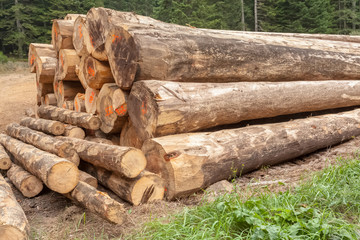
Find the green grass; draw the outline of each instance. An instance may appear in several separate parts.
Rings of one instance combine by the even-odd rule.
[[[219,198],[211,203],[204,202],[201,206],[190,209],[185,209],[181,214],[173,216],[170,220],[160,219],[155,222],[147,224],[142,232],[130,237],[133,239],[224,239],[360,239],[359,231],[360,197],[360,159],[349,160],[339,159],[339,165],[328,168],[314,176],[294,189],[274,194],[268,191],[254,191],[253,196],[247,197],[238,191]]]

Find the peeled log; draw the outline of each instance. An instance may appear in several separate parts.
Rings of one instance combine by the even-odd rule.
[[[74,99],[74,110],[77,112],[86,112],[85,105],[85,94],[83,93],[80,93],[76,94],[76,95]]]
[[[52,45],[50,44],[34,43],[30,43],[29,47],[28,58],[28,63],[30,68],[30,72],[34,73],[35,71],[36,73],[36,68],[37,58],[40,57],[50,57],[55,58],[58,56],[57,55]]]
[[[123,147],[112,145],[104,144],[77,139],[76,138],[58,137],[61,140],[72,144],[82,160],[90,163],[96,166],[102,167],[110,171],[116,172],[126,177],[130,178],[134,178],[138,176],[145,168],[146,164],[146,160],[141,150],[129,147]]]
[[[107,83],[109,84],[104,84],[99,93],[96,105],[96,110],[102,123],[100,129],[105,133],[119,133],[121,130],[127,119],[127,103],[128,93],[123,91],[115,84]]]
[[[69,137],[83,139],[85,138],[85,131],[81,128],[72,125],[66,124],[65,125],[65,130],[63,135]]]
[[[212,82],[271,81],[324,80],[335,79],[342,80],[359,79],[360,75],[359,67],[360,61],[358,54],[360,44],[310,39],[302,42],[296,41],[292,38],[287,41],[278,38],[249,35],[234,31],[198,29],[189,28],[186,30],[168,29],[129,23],[113,27],[107,36],[105,48],[115,81],[122,89],[129,89],[134,80],[146,80],[151,79],[186,82]]]
[[[36,78],[39,83],[52,83],[54,79],[55,74],[57,65],[57,61],[58,62],[56,57],[41,56],[36,58]]]
[[[230,178],[236,174],[243,174],[254,170],[266,165],[275,165],[294,158],[350,139],[360,134],[360,110],[354,110],[337,114],[330,114],[282,123],[267,124],[250,126],[242,128],[212,132],[194,133],[166,136],[145,141],[142,149],[146,156],[148,161],[147,169],[161,175],[167,183],[167,198],[172,199],[190,194],[205,188],[218,181]]]
[[[84,56],[89,55],[92,49],[86,45],[85,40],[90,41],[90,38],[87,26],[86,19],[86,15],[85,17],[81,16],[79,16],[75,19],[74,26],[73,37],[72,39],[74,48],[79,56]]]
[[[8,155],[2,145],[0,143],[0,169],[3,170],[8,170],[11,166],[12,163],[11,162],[10,156]]]
[[[79,165],[80,159],[78,155],[70,143],[66,143],[55,138],[45,134],[41,132],[36,131],[26,127],[21,126],[15,123],[9,125],[7,125],[6,129],[6,133],[10,136],[18,139],[24,142],[32,145],[44,151],[55,154],[72,162],[77,166]]]
[[[108,188],[124,200],[136,206],[138,205],[163,199],[165,190],[165,184],[164,180],[157,175],[153,173],[147,171],[143,171],[139,176],[133,179],[129,179],[122,177],[115,173],[106,170],[100,167],[95,167],[90,164],[85,163],[80,166],[85,170],[85,171],[94,176],[95,176],[102,185]]]
[[[107,193],[99,191],[95,188],[86,183],[79,181],[78,185],[75,188],[71,193],[71,198],[73,199],[91,211],[97,214],[103,218],[113,223],[119,224],[123,224],[126,214],[123,204],[120,203],[111,198]]]
[[[90,56],[88,56],[84,59],[84,63],[81,66],[79,70],[84,77],[88,87],[90,87],[94,89],[101,89],[104,84],[107,83],[114,83],[114,79],[108,62],[101,62]]]
[[[96,116],[86,113],[81,113],[61,108],[59,108],[52,106],[40,106],[38,110],[38,113],[39,117],[47,119],[55,120],[69,124],[81,127],[88,129],[96,130],[99,129],[101,123],[99,118]]]
[[[57,156],[43,151],[36,148],[31,145],[26,144],[20,141],[3,134],[0,134],[0,143],[20,162],[24,169],[28,171],[42,180],[48,188],[59,193],[67,193],[71,191],[77,184],[79,180],[79,172],[76,166],[71,162],[63,158],[57,157]]]
[[[270,83],[251,83],[247,82],[237,83],[184,83],[157,81],[137,81],[133,87],[129,99],[129,115],[140,138],[144,140],[154,137],[197,131],[220,125],[232,124],[245,120],[265,118],[283,115],[360,105],[360,81],[305,81]]]
[[[4,240],[23,240],[28,239],[30,231],[30,227],[25,214],[14,195],[10,186],[6,182],[0,173],[0,238]]]
[[[54,21],[53,19],[52,32],[52,43],[54,47],[54,49],[58,52],[62,49],[74,49],[73,43],[72,42],[72,38],[74,26],[74,20],[61,20],[55,19]]]
[[[76,73],[76,66],[80,64],[80,57],[79,57],[74,49],[61,49],[59,53],[59,59],[58,63],[57,74],[60,80],[75,81],[79,81],[79,79]]]
[[[85,91],[85,104],[86,112],[91,114],[95,114],[96,112],[97,99],[98,97],[99,91],[95,89],[89,88],[88,86]]]
[[[29,198],[37,196],[42,190],[43,188],[43,183],[35,176],[31,174],[25,170],[21,167],[13,163],[11,167],[7,172],[7,176],[18,190],[22,193],[22,195]]]
[[[24,117],[26,118],[21,119],[20,124],[21,125],[35,130],[54,135],[61,135],[64,133],[65,129],[64,124],[60,122],[56,121],[49,120],[43,119],[37,119],[29,117]]]

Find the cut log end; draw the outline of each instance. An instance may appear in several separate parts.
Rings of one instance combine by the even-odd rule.
[[[22,194],[26,197],[30,198],[36,196],[41,192],[43,188],[43,184],[42,183],[38,178],[34,176],[31,176],[29,177],[23,181],[20,187]]]
[[[4,158],[0,158],[0,169],[2,170],[6,170],[10,168],[12,163],[11,162],[10,158],[6,157],[2,157]]]
[[[27,239],[27,236],[25,234],[15,227],[6,225],[5,226],[1,226],[0,224],[0,239],[9,240],[22,240]]]
[[[150,174],[145,176],[144,176],[137,181],[135,185],[131,194],[131,197],[135,206],[149,202],[154,202],[152,201],[160,200],[164,198],[165,188],[165,184],[163,180],[161,178],[154,174]]]
[[[90,119],[88,123],[89,123],[89,125],[88,129],[93,130],[98,130],[100,128],[101,124],[101,122],[99,118],[98,117],[94,117]]]
[[[134,178],[138,176],[144,169],[146,166],[147,161],[142,151],[137,149],[133,149],[129,151],[123,156],[123,158],[121,163],[121,167],[123,170],[123,174],[128,177],[130,178]]]
[[[52,167],[51,171],[48,176],[48,178],[47,185],[52,188],[51,189],[55,191],[63,194],[68,193],[73,190],[79,181],[79,171],[78,169],[73,163],[69,162],[60,162]],[[66,178],[63,176],[72,176],[70,177],[66,177]]]
[[[51,128],[51,132],[55,135],[62,135],[64,133],[65,129],[64,124],[63,124],[60,122],[54,122]]]

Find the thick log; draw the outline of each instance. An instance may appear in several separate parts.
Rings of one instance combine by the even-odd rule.
[[[40,57],[50,57],[55,58],[58,56],[57,55],[52,45],[50,44],[34,43],[30,43],[29,47],[28,56],[28,63],[30,68],[30,72],[34,73],[36,72],[36,68],[37,58]]]
[[[64,102],[66,101],[73,100],[78,93],[84,93],[85,90],[83,88],[80,82],[64,81],[59,81],[58,84],[58,97],[57,99],[58,107],[62,107]]]
[[[0,142],[21,164],[25,169],[42,180],[44,184],[52,190],[61,193],[67,193],[74,189],[79,180],[79,171],[75,164],[65,159],[38,149],[31,145],[26,144],[20,141],[3,134],[0,134]]]
[[[22,193],[22,195],[29,198],[37,196],[42,190],[43,188],[43,183],[35,176],[31,174],[25,170],[21,167],[13,163],[11,167],[7,172],[7,176],[18,190]]]
[[[44,104],[47,105],[51,105],[55,106],[57,105],[57,101],[56,98],[55,93],[48,93],[50,94],[46,94],[44,97]]]
[[[161,175],[167,183],[167,198],[172,199],[190,194],[207,187],[215,182],[252,171],[266,165],[274,165],[350,139],[354,136],[360,135],[360,109],[336,114],[332,114],[280,123],[249,126],[242,128],[211,132],[180,134],[146,140],[142,148],[148,160],[147,169]]]
[[[24,240],[29,238],[30,227],[25,214],[14,195],[11,188],[4,179],[0,173],[0,234],[0,238],[6,240]]]
[[[78,17],[77,17],[74,24],[74,28],[73,37],[72,39],[74,48],[79,56],[85,56],[90,54],[91,48],[86,44],[85,40],[86,38],[88,43],[90,40],[89,32],[88,31],[86,17],[80,16]]]
[[[129,114],[140,138],[144,140],[149,138],[181,133],[198,131],[216,126],[237,123],[244,120],[258,119],[290,114],[315,111],[360,105],[360,81],[315,81],[309,82],[303,81],[271,83],[251,83],[247,82],[241,83],[183,83],[156,81],[141,81],[134,84],[129,99]]]
[[[61,108],[59,108],[52,106],[40,106],[38,110],[38,115],[42,118],[59,121],[65,123],[88,129],[96,130],[100,128],[101,121],[98,117],[87,113],[81,113]]]
[[[296,41],[292,38],[287,41],[281,38],[254,36],[233,31],[197,29],[189,28],[185,30],[180,30],[175,26],[173,30],[160,27],[155,27],[129,23],[123,23],[113,27],[107,36],[105,48],[115,81],[122,89],[129,89],[134,80],[144,80],[153,79],[186,82],[228,82],[251,81],[288,81],[303,80],[358,79],[360,75],[358,68],[360,61],[358,53],[360,45],[356,43],[346,43],[340,42],[311,39],[304,41]]]
[[[76,69],[76,73],[84,89],[87,89],[88,87],[85,75],[84,76],[85,72],[82,70],[81,72],[80,69],[84,69],[85,65],[85,62],[88,57],[88,55],[83,55],[80,60],[80,64],[78,65],[77,65]]]
[[[69,110],[75,111],[74,101],[70,100],[67,100],[63,102],[62,107],[63,108]]]
[[[53,87],[54,93],[57,101],[57,105],[59,100],[60,102],[60,98],[59,95],[60,97],[59,90],[59,81],[57,76],[55,75],[53,83]]]
[[[75,21],[78,17],[85,18],[86,18],[86,15],[84,14],[67,14],[64,18],[64,20],[73,20]]]
[[[0,169],[3,170],[8,170],[11,166],[11,161],[10,157],[5,150],[1,144],[0,147]]]
[[[49,83],[38,83],[37,81],[37,95],[41,97],[47,95],[45,94],[53,93],[53,84]]]
[[[85,105],[85,94],[83,93],[77,93],[74,99],[74,110],[77,112],[86,112]]]
[[[74,26],[74,20],[63,20],[55,19],[54,21],[53,19],[52,32],[52,42],[54,49],[58,52],[62,49],[74,49],[73,43],[72,42],[72,38]]]
[[[68,137],[75,138],[84,139],[85,137],[85,131],[81,128],[72,125],[66,124],[65,125],[65,130],[63,135]]]
[[[45,134],[41,132],[36,131],[26,127],[21,126],[15,123],[7,125],[6,132],[9,136],[20,140],[24,142],[32,145],[44,151],[55,154],[60,157],[64,158],[72,162],[77,166],[79,165],[80,159],[78,155],[74,149],[70,144]]]
[[[133,179],[125,178],[115,173],[108,171],[103,168],[99,167],[94,167],[93,165],[86,163],[82,163],[81,168],[85,171],[97,178],[100,183],[112,191],[122,199],[136,206],[150,202],[163,199],[165,190],[165,184],[164,180],[157,175],[153,173],[147,171],[143,171],[139,176]]]
[[[29,117],[24,117],[26,118],[21,119],[20,124],[21,125],[29,128],[49,134],[56,135],[61,135],[64,133],[65,129],[64,124],[60,122],[56,121],[49,120],[43,119],[37,119]]]
[[[121,224],[125,221],[126,213],[123,204],[120,203],[111,198],[107,193],[99,191],[95,188],[86,183],[79,181],[78,185],[75,188],[71,193],[71,198],[85,207],[91,211],[97,214],[103,218],[113,223]]]
[[[100,129],[105,133],[119,133],[121,130],[127,119],[128,114],[127,113],[127,102],[128,94],[120,89],[116,84],[108,83],[109,84],[104,84],[99,93],[96,105],[96,110],[102,123]]]
[[[121,131],[120,138],[120,146],[125,146],[134,147],[140,149],[141,149],[142,145],[143,145],[144,139],[140,138],[138,132],[134,126],[130,118],[128,120],[123,127]]]
[[[92,142],[106,144],[110,145],[114,145],[112,141],[108,139],[104,138],[95,137],[89,136],[85,137],[86,142],[87,141],[91,141]]]
[[[56,57],[41,56],[36,58],[36,78],[39,83],[51,83],[53,82],[56,71],[57,64],[58,62]]]
[[[84,59],[84,63],[79,66],[81,66],[79,70],[84,77],[88,87],[95,89],[101,89],[104,84],[107,83],[114,83],[114,79],[108,62],[101,62],[90,56],[88,56]]]
[[[61,140],[72,144],[82,160],[90,163],[96,166],[102,167],[110,171],[116,172],[128,178],[134,178],[138,176],[145,168],[146,164],[146,160],[141,150],[129,147],[123,147],[112,145],[104,144],[73,138],[61,137],[57,137]]]
[[[80,64],[80,57],[79,57],[74,49],[61,49],[59,53],[59,59],[58,63],[57,74],[60,80],[75,81],[79,81],[79,79],[76,73],[76,66]]]
[[[97,101],[99,92],[98,90],[87,87],[85,91],[85,104],[86,112],[91,114],[95,114],[96,112]]]

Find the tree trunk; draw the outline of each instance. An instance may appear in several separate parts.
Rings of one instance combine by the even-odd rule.
[[[144,169],[146,165],[146,160],[141,150],[129,147],[123,147],[112,145],[102,144],[74,138],[58,137],[61,140],[72,144],[82,160],[86,161],[96,166],[102,167],[110,171],[116,172],[126,177],[130,178],[134,178],[138,176]]]
[[[147,171],[143,171],[137,178],[131,179],[124,178],[117,174],[106,170],[100,167],[94,167],[93,165],[86,163],[82,163],[81,167],[87,172],[97,178],[100,183],[104,186],[108,188],[112,191],[122,199],[136,206],[150,202],[163,199],[165,190],[165,184],[164,180],[157,175]]]
[[[315,81],[311,82],[301,81],[292,82],[266,83],[261,82],[253,83],[246,82],[234,83],[182,83],[159,81],[136,81],[129,97],[129,115],[140,139],[144,139],[180,133],[192,132],[210,128],[216,126],[237,123],[244,120],[258,119],[290,114],[360,105],[360,81]]]
[[[0,143],[0,169],[3,170],[8,170],[11,166],[11,160],[9,156],[6,152],[2,145]]]
[[[99,93],[96,105],[96,110],[102,123],[100,129],[105,133],[119,133],[121,130],[127,119],[128,114],[127,113],[127,103],[128,93],[123,91],[115,84],[107,83],[109,84],[104,84]]]
[[[16,38],[18,47],[18,57],[19,59],[23,58],[23,48],[25,37],[25,35],[23,27],[20,21],[20,10],[19,6],[17,6],[18,4],[18,0],[14,0],[15,2],[15,12],[14,10],[15,16],[15,18],[18,35]]]
[[[34,43],[30,43],[29,47],[28,56],[28,63],[30,68],[30,72],[35,73],[36,71],[36,67],[37,59],[43,57],[57,58],[57,55],[52,45],[50,44]]]
[[[24,142],[32,145],[42,150],[50,153],[55,154],[70,161],[78,166],[80,162],[80,158],[74,149],[71,144],[67,143],[45,134],[41,132],[38,132],[29,128],[21,126],[15,123],[7,125],[6,132],[10,137],[16,138]]]
[[[37,119],[29,117],[21,118],[20,125],[39,131],[49,134],[56,135],[61,135],[64,133],[65,129],[64,124],[60,122],[56,121],[49,120],[43,119]]]
[[[65,125],[65,130],[63,135],[67,137],[83,139],[85,138],[85,133],[83,129],[72,125],[66,124]]]
[[[97,99],[98,97],[99,91],[95,89],[89,88],[88,86],[85,91],[85,104],[86,112],[91,114],[95,114],[96,112]]]
[[[58,96],[57,101],[58,107],[62,107],[64,102],[66,101],[73,100],[78,93],[84,93],[85,90],[83,88],[80,82],[63,81],[59,81],[58,86]]]
[[[43,183],[35,176],[31,174],[25,170],[21,167],[13,163],[11,167],[7,172],[7,176],[18,190],[22,193],[22,195],[29,198],[37,196],[42,190],[43,188]]]
[[[100,119],[96,116],[86,113],[81,113],[65,109],[59,108],[52,106],[40,106],[38,110],[38,115],[42,118],[54,120],[73,125],[87,129],[90,129],[95,130],[99,129],[101,123]]]
[[[120,146],[124,146],[133,147],[140,149],[141,149],[142,145],[143,145],[144,139],[140,138],[138,132],[134,126],[130,118],[128,120],[123,127],[121,131],[120,138]]]
[[[80,75],[84,76],[86,82],[88,87],[90,87],[94,89],[101,89],[102,86],[106,83],[114,83],[114,79],[108,62],[101,62],[90,56],[89,56],[85,58],[85,59],[79,70],[80,71]]]
[[[76,94],[76,95],[74,99],[74,108],[76,112],[86,112],[85,105],[85,94],[83,93],[80,93]]]
[[[57,105],[57,101],[54,93],[48,93],[50,94],[46,94],[44,98],[44,103],[45,105],[49,105],[56,106]]]
[[[63,20],[55,19],[54,21],[53,19],[52,32],[52,43],[56,52],[58,52],[62,49],[74,49],[74,47],[72,41],[73,32],[74,26],[74,20]]]
[[[131,24],[122,24],[112,28],[106,40],[105,47],[115,82],[123,89],[130,89],[134,80],[147,80],[151,79],[186,82],[228,82],[251,81],[290,81],[301,80],[358,79],[360,75],[358,68],[360,64],[360,59],[357,55],[360,44],[355,43],[333,42],[315,39],[303,41],[292,38],[286,40],[282,37],[266,37],[258,35],[243,34],[235,31],[197,29],[189,28],[182,30],[175,28],[171,30],[151,26]]]
[[[254,0],[254,16],[255,24],[254,22],[255,28],[255,32],[258,32],[258,21],[257,6],[258,8],[257,0]]]
[[[95,188],[86,183],[80,181],[75,188],[71,193],[71,198],[85,207],[92,212],[96,213],[103,218],[113,223],[121,224],[125,221],[126,213],[123,204],[120,203],[111,198],[107,193],[99,191]]]
[[[197,191],[205,188],[216,182],[249,172],[264,166],[274,165],[294,158],[350,139],[360,134],[360,109],[339,114],[331,114],[292,121],[288,122],[250,126],[242,128],[211,132],[183,134],[150,139],[145,142],[142,149],[148,159],[147,170],[158,173],[165,179],[167,185],[167,198],[172,199],[182,196],[187,196]]]
[[[90,54],[91,49],[89,49],[85,42],[86,38],[88,42],[90,37],[89,34],[86,21],[86,17],[80,16],[78,17],[77,17],[74,24],[74,28],[73,37],[72,39],[74,48],[79,56],[85,56]]]
[[[36,148],[31,145],[26,144],[20,141],[3,134],[0,134],[0,143],[20,162],[24,169],[28,171],[42,180],[48,188],[59,193],[67,193],[71,191],[77,184],[79,180],[79,172],[76,166],[71,162],[63,158],[57,157],[57,156],[40,150]]]
[[[79,57],[74,49],[61,49],[59,53],[59,58],[57,71],[57,75],[59,79],[60,80],[75,81],[79,81],[79,79],[76,73],[76,66],[80,64],[80,57]]]
[[[30,227],[25,214],[23,210],[17,201],[10,187],[0,173],[0,231],[0,235],[2,239],[16,240],[20,240],[29,239]]]

